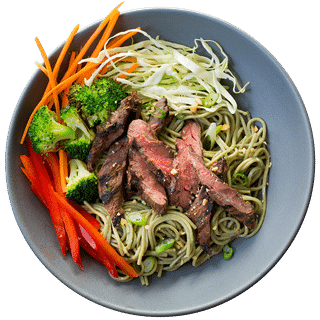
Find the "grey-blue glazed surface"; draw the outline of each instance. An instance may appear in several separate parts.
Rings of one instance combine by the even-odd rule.
[[[41,262],[63,283],[86,298],[104,306],[127,313],[152,316],[180,315],[199,311],[216,306],[235,297],[256,283],[276,264],[288,248],[299,230],[307,210],[313,186],[314,172],[314,147],[312,133],[305,107],[296,88],[282,67],[266,49],[245,33],[233,26],[215,18],[194,12],[172,9],[152,9],[129,12],[121,15],[115,31],[123,30],[139,26],[153,36],[159,36],[163,39],[193,46],[195,38],[212,39],[218,41],[229,56],[231,68],[240,79],[243,84],[250,81],[249,89],[242,95],[236,97],[241,109],[249,110],[253,117],[261,117],[266,121],[268,129],[268,144],[273,163],[270,173],[266,219],[259,233],[250,239],[239,239],[234,242],[235,255],[230,261],[224,261],[219,254],[196,269],[188,264],[174,272],[168,272],[161,278],[152,278],[151,284],[147,287],[141,285],[138,279],[129,283],[118,283],[111,279],[104,268],[87,256],[83,255],[84,270],[82,271],[74,264],[70,255],[63,257],[48,213],[29,188],[29,184],[20,169],[21,165],[19,155],[25,153],[25,147],[19,144],[23,130],[32,110],[39,100],[46,85],[46,78],[40,71],[36,71],[22,94],[13,116],[7,142],[6,161],[7,183],[13,211],[18,224],[26,240]],[[78,34],[70,50],[78,48],[90,35],[98,24],[94,24]],[[57,57],[60,47],[49,57],[53,63]]]

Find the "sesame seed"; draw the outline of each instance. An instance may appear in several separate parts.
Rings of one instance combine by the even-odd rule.
[[[175,169],[172,169],[171,172],[172,175],[175,175],[179,172]]]

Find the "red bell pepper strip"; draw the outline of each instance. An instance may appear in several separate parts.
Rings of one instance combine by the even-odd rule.
[[[78,225],[77,227],[80,235],[79,240],[81,247],[93,258],[102,265],[104,265],[112,276],[115,278],[118,278],[118,273],[114,264],[107,258],[103,255],[101,254],[101,250],[97,251],[92,247],[92,245],[87,242],[85,237],[81,234],[80,227],[82,226]]]
[[[60,209],[58,204],[52,196],[54,189],[48,173],[43,163],[41,155],[34,152],[32,148],[29,148],[30,156],[38,175],[41,189],[40,189],[35,186],[40,194],[42,191],[43,193],[46,205],[49,210],[52,222],[54,226],[62,252],[66,256],[66,241],[67,243],[66,233],[63,220],[60,213]]]
[[[64,192],[61,185],[61,181],[59,164],[59,160],[57,154],[54,152],[49,152],[51,153],[47,153],[44,157],[44,159],[49,166],[51,170],[53,178],[54,189],[60,194],[62,195],[65,193]]]
[[[88,232],[99,248],[101,248],[101,252],[109,259],[115,263],[124,273],[133,278],[138,276],[137,272],[126,262],[124,258],[119,255],[116,251],[106,240],[87,220],[76,210],[68,203],[66,199],[55,192],[55,196],[54,197],[61,206],[67,210],[77,223],[78,223]]]
[[[79,230],[78,234],[82,234],[81,235],[91,247],[95,250],[97,250],[97,246],[95,242],[94,242],[92,238],[86,230],[80,225],[77,226],[79,227],[78,230]]]
[[[98,230],[99,230],[100,226],[100,222],[93,216],[82,207],[78,204],[74,202],[71,203],[70,201],[68,202],[87,220]]]

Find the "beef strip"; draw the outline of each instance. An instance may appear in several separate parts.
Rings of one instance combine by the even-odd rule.
[[[118,141],[114,142],[110,147],[107,153],[104,163],[98,173],[99,196],[110,216],[114,226],[118,226],[124,214],[124,211],[122,207],[124,199],[123,194],[123,184],[125,173],[127,166],[128,149],[129,149],[128,141],[127,137],[123,137]]]
[[[189,145],[199,157],[202,160],[202,153],[201,130],[200,126],[197,122],[190,120],[192,121],[187,121],[181,133],[181,139],[176,139],[176,152],[173,164],[173,169],[177,171],[171,182],[168,192],[171,205],[179,206],[188,211],[188,209],[199,189],[199,182],[194,168],[188,159],[188,154],[183,151],[179,146],[181,140],[183,140],[185,144]]]
[[[129,139],[130,148],[139,152],[142,158],[147,166],[155,175],[158,180],[165,186],[169,185],[172,178],[171,172],[173,167],[173,160],[174,154],[172,149],[157,138],[149,125],[145,121],[138,119],[131,122],[129,126],[127,134]]]
[[[226,161],[222,156],[222,158],[214,162],[210,168],[211,172],[212,172],[222,180],[224,181],[226,177],[228,166]]]
[[[194,151],[189,145],[182,140],[180,140],[179,148],[186,152],[186,158],[192,165],[195,169],[199,181],[203,186],[207,186],[207,191],[210,197],[219,205],[224,207],[230,214],[249,228],[252,229],[255,224],[255,213],[253,205],[249,201],[244,201],[242,197],[237,190],[232,188],[224,182],[214,174],[204,165],[203,161]]]
[[[211,233],[210,229],[211,223],[211,217],[213,212],[214,206],[214,202],[209,195],[207,191],[207,186],[202,186],[199,191],[194,201],[189,209],[186,213],[189,218],[196,224],[197,228],[197,239],[202,249],[209,255],[211,255],[212,251],[210,247],[210,243],[211,239],[210,235]]]
[[[165,189],[157,179],[156,177],[146,165],[139,152],[134,149],[130,149],[129,154],[129,163],[127,175],[128,177],[128,185],[130,189],[134,189],[143,200],[150,206],[152,207],[157,214],[162,215],[166,213],[167,205],[168,203]]]
[[[125,132],[127,120],[132,110],[134,110],[141,101],[135,91],[133,93],[121,101],[121,105],[109,118],[107,122],[101,125],[97,126],[97,133],[88,156],[87,162],[88,170],[92,172],[94,170],[96,162],[102,153],[117,139]]]
[[[166,98],[162,98],[154,105],[158,108],[155,109],[154,116],[151,116],[148,122],[148,124],[151,128],[151,129],[155,134],[157,136],[165,125],[170,121],[170,117],[168,117],[169,107],[167,104],[167,100]],[[165,114],[165,116],[162,115],[163,111]]]

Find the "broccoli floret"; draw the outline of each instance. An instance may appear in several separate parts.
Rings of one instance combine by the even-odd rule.
[[[61,113],[61,117],[68,126],[75,130],[75,139],[65,142],[64,149],[70,158],[84,160],[86,160],[88,155],[91,148],[92,142],[95,138],[95,134],[93,130],[87,127],[87,126],[81,117],[77,109],[74,105],[68,105],[62,109]]]
[[[85,201],[89,202],[93,202],[99,197],[98,188],[98,180],[96,174],[89,172],[86,165],[83,161],[77,159],[73,159],[69,161],[70,167],[70,172],[66,188],[66,193],[65,197],[78,203],[81,204]]]
[[[92,143],[92,141],[85,135],[84,135],[82,131],[78,130],[76,132],[76,139],[65,142],[64,146],[63,148],[69,157],[73,159],[79,159],[84,161],[86,160],[91,149]]]
[[[39,109],[35,114],[30,125],[28,132],[33,148],[36,153],[43,153],[58,150],[62,146],[64,141],[75,138],[75,131],[71,128],[67,126],[60,124],[57,120],[57,116],[55,112],[51,110],[45,105],[42,105]]]
[[[120,85],[112,79],[108,78],[96,78],[90,87],[86,85],[74,84],[70,89],[68,97],[69,103],[74,105],[81,109],[81,113],[91,128],[99,124],[106,122],[112,112],[120,106],[120,103],[127,95],[122,89]]]

